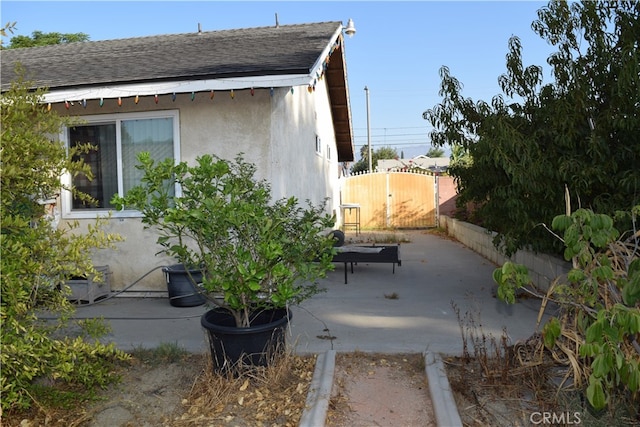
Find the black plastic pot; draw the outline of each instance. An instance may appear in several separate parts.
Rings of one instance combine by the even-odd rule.
[[[196,288],[196,284],[202,282],[202,272],[197,269],[188,269],[182,264],[176,264],[162,268],[165,275],[169,297],[169,301],[172,306],[179,307],[190,307],[202,305],[206,302],[206,298],[199,293]]]
[[[237,327],[233,317],[228,311],[217,308],[208,311],[201,316],[201,325],[207,331],[214,371],[219,372],[237,372],[244,366],[268,366],[280,354],[285,350],[285,333],[291,314],[290,310],[280,309],[264,310],[257,314],[250,327],[242,328]]]

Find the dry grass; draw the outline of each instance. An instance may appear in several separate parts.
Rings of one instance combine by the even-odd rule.
[[[573,375],[577,364],[560,356],[571,353],[566,348],[564,352],[551,352],[544,348],[541,334],[534,334],[529,339],[511,344],[505,329],[499,338],[484,332],[472,313],[461,314],[457,306],[451,303],[457,316],[463,341],[463,356],[443,358],[448,377],[464,426],[473,427],[487,426],[504,427],[531,425],[530,416],[534,412],[579,414],[582,425],[597,426],[640,426],[637,409],[629,406],[629,401],[623,397],[612,403],[606,411],[595,412],[586,400]],[[575,340],[569,331],[563,331],[563,337]]]
[[[390,244],[409,243],[410,240],[406,232],[395,230],[375,230],[377,231],[370,230],[368,231],[361,231],[357,236],[353,233],[350,232],[345,235],[345,244]]]
[[[64,407],[43,406],[27,411],[1,415],[0,425],[10,427],[33,427],[40,426],[63,427],[76,427],[124,425],[132,427],[139,425],[178,426],[281,426],[297,426],[305,407],[308,390],[315,367],[316,355],[301,356],[285,353],[269,367],[242,367],[240,375],[214,373],[210,355],[186,355],[172,346],[163,346],[151,350],[138,349],[129,365],[121,367],[122,382],[96,395],[93,403],[76,401],[76,405]],[[99,413],[121,407],[130,412],[132,417],[129,421],[106,418]],[[169,371],[177,375],[171,375],[172,380],[166,380]],[[176,396],[174,404],[170,402],[171,396]]]
[[[305,406],[308,389],[315,367],[315,356],[299,356],[291,354],[286,354],[270,367],[242,367],[240,375],[215,373],[208,358],[202,373],[195,379],[190,393],[182,402],[184,413],[176,418],[172,425],[177,426],[208,426],[212,425],[223,426],[249,425],[256,426],[297,426]]]

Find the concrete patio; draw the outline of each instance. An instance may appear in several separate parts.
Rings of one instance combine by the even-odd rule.
[[[391,264],[356,264],[353,273],[348,272],[348,284],[344,283],[344,265],[340,264],[319,284],[327,290],[293,308],[288,341],[298,353],[318,353],[330,350],[339,352],[354,351],[393,353],[402,352],[431,352],[447,354],[461,354],[463,347],[460,322],[477,325],[476,332],[499,337],[506,331],[512,341],[528,337],[535,331],[540,301],[525,299],[513,305],[505,304],[494,297],[495,285],[492,279],[494,264],[455,241],[421,230],[401,232],[409,242],[401,244],[401,266],[396,266],[393,274]],[[187,307],[172,307],[167,298],[136,298],[120,295],[105,299],[94,304],[78,306],[77,317],[103,317],[109,321],[113,331],[104,339],[125,350],[139,347],[152,348],[161,343],[176,343],[191,352],[208,351],[200,321],[200,315],[207,310],[207,306]],[[360,239],[373,239],[374,235],[365,233]],[[347,234],[347,243],[354,236]]]
[[[422,353],[425,359],[425,369],[437,426],[462,426],[461,420],[450,388],[441,355],[462,355],[464,342],[461,334],[499,338],[506,333],[512,342],[528,337],[536,331],[540,301],[532,299],[524,299],[510,306],[494,297],[495,286],[491,274],[497,266],[454,240],[424,230],[398,233],[407,240],[400,245],[401,266],[373,263],[357,263],[352,274],[348,269],[348,284],[344,279],[344,264],[339,264],[320,284],[326,291],[293,308],[287,343],[299,354],[318,354],[318,359],[307,399],[307,407],[300,421],[300,427],[318,427],[324,425],[331,394],[336,353],[358,351],[384,353]],[[150,297],[146,298],[111,295],[95,304],[78,305],[77,318],[102,317],[110,322],[112,331],[103,341],[115,343],[120,349],[153,348],[162,343],[174,343],[194,354],[209,351],[200,321],[201,315],[208,309],[207,305],[192,307],[173,307],[167,298]],[[359,243],[370,245],[374,239],[380,244],[389,244],[379,232],[357,236]],[[468,340],[468,351],[473,352],[472,342]],[[354,240],[354,236],[347,235],[347,244]]]

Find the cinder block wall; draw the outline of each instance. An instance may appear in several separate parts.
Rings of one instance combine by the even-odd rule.
[[[571,268],[571,264],[560,258],[542,254],[536,254],[528,251],[520,250],[509,259],[495,249],[492,241],[496,233],[490,232],[483,228],[469,223],[457,220],[447,216],[440,215],[440,226],[446,230],[447,234],[494,263],[499,266],[509,260],[526,266],[529,270],[529,274],[534,284],[539,290],[546,292],[550,283],[557,277],[567,273]]]

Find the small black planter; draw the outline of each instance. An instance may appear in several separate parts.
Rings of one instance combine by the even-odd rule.
[[[202,305],[206,302],[206,298],[197,291],[195,285],[201,282],[203,273],[199,270],[188,269],[182,264],[176,264],[162,268],[165,274],[168,290],[170,305],[177,307],[190,307]],[[192,277],[195,282],[192,282]]]
[[[201,318],[201,325],[207,330],[214,372],[238,372],[244,365],[257,366],[269,366],[276,356],[285,350],[285,333],[291,314],[290,310],[284,309],[265,310],[256,315],[251,327],[245,328],[238,328],[232,315],[226,311],[215,307],[203,314]]]

